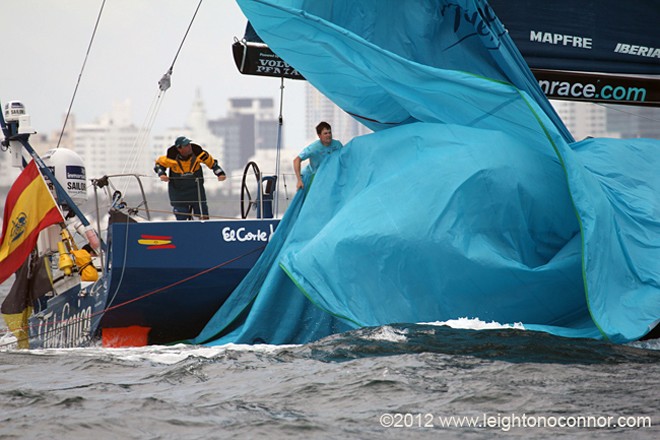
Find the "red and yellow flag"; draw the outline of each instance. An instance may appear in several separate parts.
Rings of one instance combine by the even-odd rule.
[[[48,226],[64,221],[62,215],[55,202],[33,159],[21,173],[9,191],[6,201],[3,219],[2,234],[0,241],[0,284],[20,268],[36,244],[39,232]]]

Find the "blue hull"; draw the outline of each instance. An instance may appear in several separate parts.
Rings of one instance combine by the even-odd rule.
[[[195,337],[255,264],[280,220],[263,220],[249,220],[123,223],[115,223],[110,226],[108,236],[108,256],[105,262],[106,272],[96,283],[83,287],[73,279],[69,280],[71,285],[49,300],[43,309],[30,318],[30,348],[72,347],[85,346],[99,339],[104,329],[137,326],[149,328],[148,344],[164,344]]]
[[[280,220],[263,220],[249,220],[128,223],[115,223],[110,227],[109,246],[109,280],[107,309],[101,321],[101,328],[116,327],[141,326],[150,328],[148,339],[151,344],[168,343],[195,337],[215,312],[224,302],[253,266],[263,251]]]
[[[93,342],[96,338],[97,332],[107,298],[104,280],[83,287],[78,283],[74,284],[63,292],[56,296],[49,299],[44,309],[36,313],[29,318],[29,344],[31,349],[52,348],[65,348],[85,346]]]

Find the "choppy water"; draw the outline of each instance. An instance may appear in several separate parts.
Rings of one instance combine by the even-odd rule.
[[[621,346],[590,340],[573,340],[517,329],[492,328],[478,321],[463,320],[449,324],[458,327],[476,327],[480,330],[426,324],[367,328],[331,337],[310,344],[291,346],[153,347],[122,349],[87,348],[83,349],[18,351],[13,347],[10,335],[0,336],[0,439],[222,439],[295,438],[299,439],[446,438],[484,439],[503,436],[522,438],[658,438],[660,422],[660,344],[658,340]]]
[[[0,352],[0,438],[160,439],[287,438],[313,439],[428,438],[490,438],[501,434],[523,438],[658,438],[660,406],[657,399],[660,382],[660,345],[657,341],[622,347],[591,340],[572,340],[519,330],[470,330],[428,325],[409,325],[362,329],[301,346],[152,347],[124,349],[87,348],[83,349],[21,351],[4,348]],[[538,427],[542,424],[579,423],[578,417],[590,417],[595,428]],[[481,427],[441,427],[452,415],[459,424],[473,416]],[[606,428],[606,418],[634,425],[646,423],[646,427]],[[383,427],[391,423],[401,427]]]

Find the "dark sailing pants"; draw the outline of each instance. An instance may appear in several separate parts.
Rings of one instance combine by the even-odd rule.
[[[204,188],[203,178],[195,176],[176,176],[172,175],[168,187],[168,191],[174,214],[177,220],[194,220],[195,218],[208,219],[209,214],[206,196]]]
[[[173,212],[177,220],[192,220],[201,216],[202,219],[207,219],[209,215],[207,201],[198,202],[187,204],[181,204],[177,203],[177,205],[173,207]],[[201,206],[201,212],[200,209],[200,204]]]

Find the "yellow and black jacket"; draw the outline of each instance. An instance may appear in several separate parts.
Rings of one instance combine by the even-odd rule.
[[[203,174],[201,166],[203,164],[212,169],[216,176],[224,175],[224,172],[217,162],[208,152],[204,150],[197,144],[191,143],[192,149],[192,153],[190,157],[185,158],[180,155],[178,149],[174,146],[169,147],[166,155],[160,157],[156,160],[156,164],[154,170],[159,176],[165,174],[169,168],[169,182],[168,189],[170,200],[173,206],[176,204],[187,204],[199,201],[206,201],[205,193],[203,183]]]

